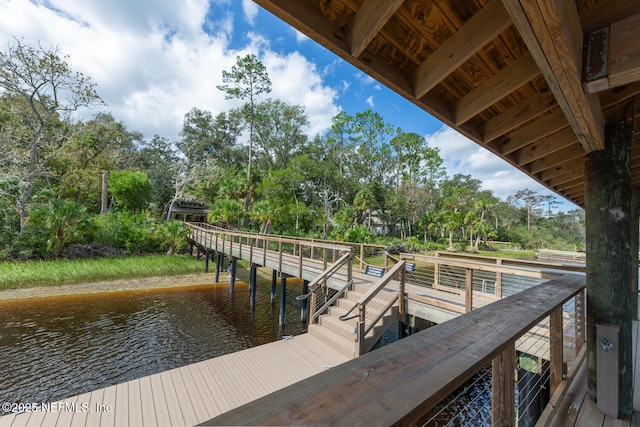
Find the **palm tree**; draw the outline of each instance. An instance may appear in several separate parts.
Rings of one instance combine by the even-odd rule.
[[[221,199],[213,206],[208,216],[209,223],[224,223],[228,229],[232,229],[232,224],[238,222],[243,216],[243,212],[244,212],[242,203],[236,200],[228,199]]]

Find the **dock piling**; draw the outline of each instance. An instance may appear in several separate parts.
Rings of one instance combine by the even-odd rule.
[[[286,286],[287,274],[281,272],[281,291],[280,302],[279,325],[284,326],[286,322]]]

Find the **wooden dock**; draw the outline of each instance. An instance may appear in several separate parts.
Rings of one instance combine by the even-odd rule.
[[[358,321],[357,316],[346,321],[341,320],[370,293],[369,289],[377,286],[378,278],[345,266],[332,281],[339,287],[348,282],[352,285],[318,320],[318,324],[309,324],[309,333],[234,353],[72,397],[51,404],[43,402],[38,411],[0,417],[0,427],[70,425],[105,426],[134,425],[191,425],[201,423],[233,409],[263,397],[357,357],[359,344],[354,333]],[[500,298],[468,290],[439,289],[405,283],[399,288],[397,280],[391,280],[368,304],[367,316],[376,317],[379,312],[382,326],[372,330],[371,334],[381,335],[385,326],[385,317],[394,319],[398,309],[398,292],[402,292],[405,312],[426,319],[425,310],[431,310],[430,315],[442,318],[440,323],[457,317],[473,309],[482,307]],[[212,239],[210,235],[203,236],[206,247],[280,271],[307,275],[320,274],[329,264],[327,247],[318,252],[318,243],[294,242],[294,253],[283,253],[281,241],[277,251],[257,247],[253,236],[244,240]],[[534,340],[540,348],[533,349],[526,337],[518,341],[515,347],[532,355],[549,358],[548,329],[542,331]],[[372,345],[378,338],[367,335],[367,339]],[[469,269],[474,265],[455,262]],[[489,268],[500,271],[506,267],[494,266]],[[569,347],[563,353],[571,359]],[[473,283],[470,275],[466,283]],[[454,261],[441,259],[443,263]]]
[[[200,362],[76,396],[42,407],[38,411],[0,417],[0,427],[37,426],[169,426],[192,425],[204,422],[220,414],[348,361],[348,357],[309,334],[301,335]]]

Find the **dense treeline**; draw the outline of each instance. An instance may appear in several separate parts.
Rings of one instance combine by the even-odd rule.
[[[90,120],[73,120],[74,111],[101,103],[94,86],[87,77],[72,71],[59,51],[25,45],[17,39],[0,52],[0,258],[60,256],[73,244],[99,244],[128,253],[139,252],[176,251],[185,237],[179,223],[162,221],[162,211],[175,200],[194,199],[205,201],[210,207],[209,221],[230,227],[270,233],[311,236],[362,242],[401,239],[416,249],[453,247],[477,250],[491,240],[510,241],[524,248],[552,247],[560,249],[582,249],[584,233],[582,211],[553,212],[554,198],[544,197],[525,189],[504,200],[481,188],[481,182],[466,174],[448,177],[438,150],[429,146],[422,136],[395,128],[371,109],[351,115],[342,112],[333,118],[331,129],[322,135],[307,135],[308,118],[302,107],[268,97],[270,82],[263,65],[252,55],[240,59],[230,72],[223,72],[224,85],[218,88],[229,98],[243,99],[245,106],[217,114],[194,108],[185,115],[180,139],[174,142],[158,135],[148,139],[106,113],[98,113]],[[108,176],[106,212],[102,205],[103,171]]]

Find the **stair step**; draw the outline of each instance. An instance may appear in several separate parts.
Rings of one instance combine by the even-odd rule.
[[[341,321],[338,317],[330,315],[324,315],[319,318],[320,322],[319,324],[326,327],[335,333],[340,335],[347,339],[351,340],[355,340],[354,330],[355,332],[355,319],[348,321]]]
[[[319,325],[311,324],[308,328],[308,332],[332,348],[348,357],[353,358],[355,357],[355,342],[337,334],[326,327]]]

